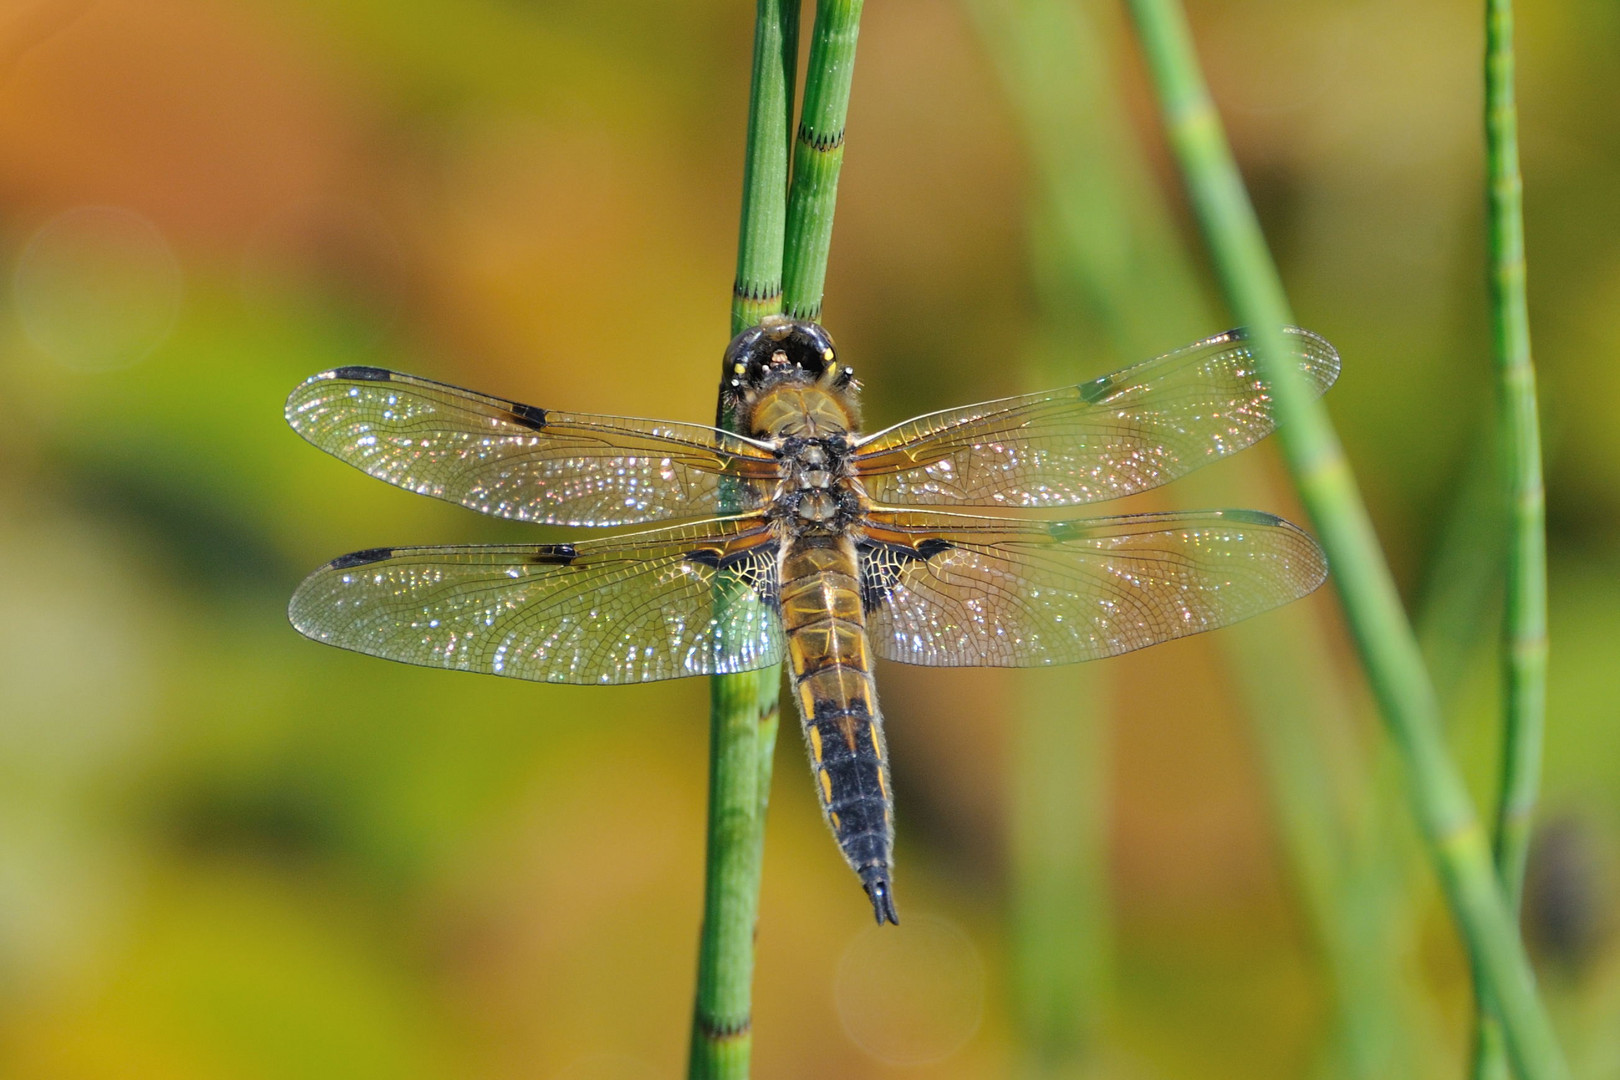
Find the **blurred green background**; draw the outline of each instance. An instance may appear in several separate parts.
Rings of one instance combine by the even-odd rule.
[[[750,3],[14,0],[0,15],[0,940],[0,1072],[26,1078],[523,1077],[616,1080],[677,1075],[685,1062],[702,876],[708,690],[700,679],[619,690],[551,687],[407,668],[311,645],[285,625],[285,601],[304,572],[334,555],[371,545],[565,537],[501,524],[379,484],[305,446],[281,421],[282,398],[304,376],[341,363],[386,365],[546,406],[702,421],[711,417],[734,258],[753,11]],[[821,822],[792,722],[784,724],[767,844],[754,1029],[759,1077],[1244,1077],[1457,1075],[1470,1017],[1466,973],[1410,828],[1327,589],[1271,624],[1163,646],[1072,674],[881,669],[898,793],[900,930],[882,933]],[[1225,328],[1166,162],[1131,42],[1113,6],[888,0],[867,6],[824,319],[865,381],[872,426],[969,400],[1091,376]],[[1303,322],[1341,347],[1345,372],[1329,403],[1437,667],[1460,753],[1483,795],[1491,781],[1495,678],[1489,354],[1484,304],[1478,3],[1193,3],[1202,56]],[[1532,314],[1547,430],[1553,651],[1544,828],[1532,865],[1526,930],[1579,1076],[1620,1073],[1620,955],[1615,938],[1620,799],[1620,110],[1620,9],[1601,0],[1520,4],[1520,85]],[[1235,500],[1300,517],[1267,446],[1141,505]],[[1044,843],[1097,856],[1041,879]],[[1270,672],[1295,696],[1255,724]],[[1077,817],[1041,816],[1041,790]]]

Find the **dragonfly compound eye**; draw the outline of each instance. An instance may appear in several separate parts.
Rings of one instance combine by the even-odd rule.
[[[725,356],[725,371],[746,386],[758,386],[763,382],[797,374],[809,381],[817,381],[830,371],[837,371],[836,350],[830,337],[824,328],[811,321],[774,317],[739,334],[728,346]]]

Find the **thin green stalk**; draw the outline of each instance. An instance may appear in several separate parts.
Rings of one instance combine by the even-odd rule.
[[[769,746],[774,746],[779,667],[712,679],[708,851],[697,992],[688,1076],[697,1080],[746,1080],[751,1053],[751,995],[754,933],[758,908],[764,816],[769,784]]]
[[[1405,771],[1407,791],[1452,912],[1468,950],[1476,981],[1484,985],[1499,1009],[1510,1058],[1523,1080],[1549,1080],[1568,1076],[1556,1038],[1536,992],[1534,976],[1497,879],[1489,847],[1469,795],[1444,743],[1438,703],[1352,474],[1327,414],[1287,364],[1269,365],[1283,452],[1301,497],[1320,535],[1364,668]],[[1285,295],[1199,67],[1184,12],[1175,0],[1128,0],[1160,102],[1167,136],[1229,303],[1238,319],[1252,328],[1259,358],[1282,355],[1279,327],[1291,320]]]
[[[1117,36],[1117,9],[1101,0],[965,0],[1002,79],[1034,164],[1041,212],[1030,235],[1049,244],[1051,270],[1035,274],[1047,318],[1072,310],[1083,314],[1060,338],[1065,357],[1098,324],[1119,364],[1209,331],[1212,317],[1188,258],[1178,249],[1168,209],[1153,191],[1151,170],[1114,103],[1117,92],[1111,52]],[[1219,634],[1255,726],[1284,843],[1333,988],[1338,1013],[1329,1074],[1358,1080],[1414,1074],[1400,949],[1390,943],[1408,928],[1392,894],[1375,887],[1369,863],[1353,847],[1347,761],[1330,737],[1349,728],[1352,695],[1342,690],[1327,635],[1307,611],[1290,609]],[[1066,755],[1080,735],[1099,724],[1089,707],[1057,716],[1027,711],[1020,741],[1050,740],[1043,752],[1021,755],[1015,819],[1013,969],[1030,1076],[1080,1075],[1095,1053],[1088,1040],[1107,1004],[1097,942],[1107,943],[1105,907],[1093,893],[1105,884],[1066,866],[1090,845],[1100,798],[1083,788],[1102,774],[1094,744],[1083,767]],[[1272,496],[1257,459],[1246,455],[1178,485],[1170,494],[1204,505],[1265,505]],[[1042,792],[1049,781],[1068,785],[1067,845],[1037,842],[1054,831],[1044,819],[1064,804]],[[1068,888],[1061,923],[1053,917],[1059,885]]]
[[[751,1056],[751,993],[766,814],[779,713],[780,665],[762,671],[716,676],[711,681],[711,744],[705,893],[688,1076],[694,1080],[746,1080]],[[788,165],[799,17],[798,0],[758,0],[737,269],[731,315],[733,334],[780,310]],[[723,491],[720,510],[734,512],[737,505]],[[717,423],[731,429],[736,420],[721,409]]]
[[[1513,10],[1511,0],[1486,0],[1485,88],[1491,313],[1498,384],[1498,437],[1507,497],[1509,531],[1506,598],[1503,623],[1504,693],[1501,770],[1494,844],[1497,872],[1513,914],[1518,912],[1541,765],[1548,659],[1544,498],[1535,375],[1530,345],[1514,76]],[[1482,1080],[1507,1076],[1501,1034],[1492,997],[1480,995],[1479,1032],[1474,1075]]]
[[[737,266],[732,305],[732,331],[733,335],[782,310],[782,283],[788,180],[800,13],[800,0],[758,0]]]
[[[1507,681],[1502,798],[1498,817],[1497,858],[1505,890],[1516,907],[1521,894],[1531,815],[1537,795],[1545,704],[1547,621],[1544,498],[1535,377],[1531,354],[1525,281],[1526,274],[1513,81],[1512,9],[1510,0],[1488,0],[1487,123],[1489,153],[1491,292],[1495,352],[1500,382],[1500,434],[1509,498],[1511,528],[1505,629]]]
[[[783,268],[785,313],[798,318],[819,318],[825,281],[859,25],[863,0],[818,0],[806,75],[803,108],[797,134],[787,218],[787,238]]]

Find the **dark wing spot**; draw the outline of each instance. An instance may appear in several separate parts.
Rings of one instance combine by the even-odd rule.
[[[1283,519],[1275,515],[1260,511],[1244,509],[1228,509],[1219,512],[1222,519],[1240,523],[1264,526],[1274,526],[1282,523]]]
[[[711,569],[718,569],[721,565],[723,556],[721,550],[705,548],[691,551],[683,556],[684,561],[691,564],[704,566]]]
[[[776,553],[778,544],[772,541],[755,545],[727,554],[722,549],[712,548],[695,549],[681,556],[686,564],[705,567],[718,575],[725,574],[731,580],[746,586],[764,603],[775,605],[778,592]]]
[[[910,563],[927,560],[951,548],[952,544],[937,538],[928,538],[915,545],[880,543],[869,543],[859,546],[863,607],[869,612],[888,602],[895,587],[899,585],[903,568]]]
[[[334,369],[331,374],[333,378],[357,381],[378,382],[390,381],[394,373],[386,369],[368,366],[347,366]]]
[[[515,423],[533,430],[542,430],[546,424],[546,410],[535,406],[523,404],[514,404],[509,411],[509,419]]]
[[[735,570],[740,567],[749,567],[775,551],[775,543],[765,545],[752,546],[727,554],[719,549],[710,548],[696,549],[685,554],[682,559],[686,562],[719,570]]]
[[[1095,404],[1103,400],[1115,390],[1115,383],[1112,376],[1104,376],[1079,385],[1077,387],[1083,400],[1090,404]]]
[[[539,545],[528,557],[528,563],[539,565],[570,565],[578,556],[574,545],[570,544]]]
[[[387,547],[381,547],[358,551],[340,556],[329,563],[330,568],[336,570],[343,570],[386,560],[392,557],[394,549]]]

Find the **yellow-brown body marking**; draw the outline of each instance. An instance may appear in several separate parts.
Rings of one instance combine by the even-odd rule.
[[[847,536],[798,538],[785,549],[781,572],[781,607],[788,639],[791,676],[826,813],[845,856],[864,882],[887,872],[891,858],[892,818],[884,760],[882,730],[862,602],[854,542]]]
[[[736,406],[746,434],[775,446],[785,466],[778,489],[771,494],[772,520],[778,544],[778,601],[787,638],[789,669],[824,813],[845,856],[870,895],[879,921],[897,922],[889,876],[893,841],[892,812],[880,714],[868,638],[857,523],[869,504],[846,459],[850,440],[859,425],[855,381],[834,359],[830,346],[804,357],[804,342],[798,342],[797,357],[784,347],[740,366]]]

